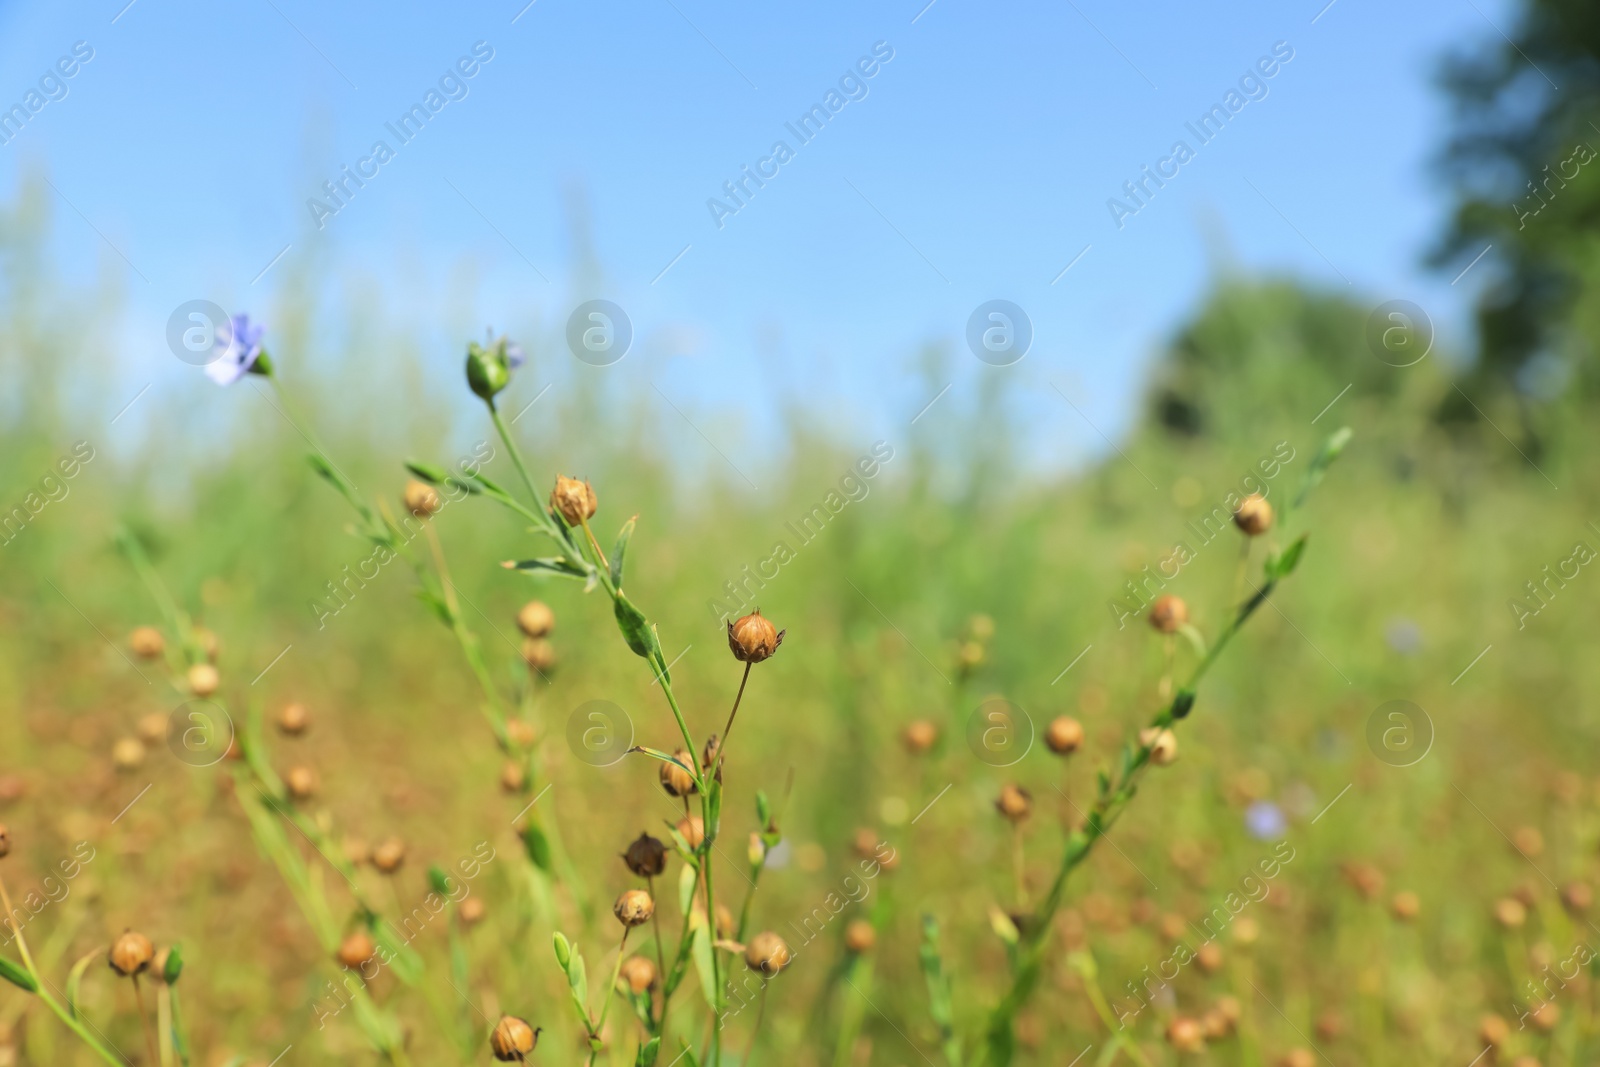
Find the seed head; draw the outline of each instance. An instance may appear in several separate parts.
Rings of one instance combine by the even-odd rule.
[[[421,519],[426,519],[437,513],[442,507],[442,500],[434,487],[420,480],[410,479],[404,487],[402,498],[405,508],[414,516]]]
[[[219,687],[220,679],[217,669],[209,663],[194,664],[188,669],[187,676],[188,685],[195,696],[203,698],[213,695]]]
[[[373,849],[370,859],[374,868],[385,874],[392,874],[400,868],[405,859],[406,849],[404,842],[397,837],[390,836]]]
[[[1481,1018],[1478,1033],[1480,1040],[1487,1045],[1498,1047],[1503,1045],[1509,1037],[1510,1031],[1509,1026],[1505,1019],[1495,1014],[1486,1014]]]
[[[490,1040],[491,1049],[495,1059],[504,1062],[523,1061],[526,1055],[534,1050],[542,1028],[536,1029],[520,1018],[508,1015],[503,1015],[492,1032]]]
[[[702,752],[701,767],[707,769],[715,767],[715,779],[718,783],[722,783],[722,767],[716,762],[720,752],[720,738],[716,733],[712,733],[707,739]]]
[[[660,781],[665,791],[671,796],[680,798],[697,793],[697,787],[691,773],[686,769],[693,766],[691,755],[687,750],[679,748],[673,752],[674,763],[661,762],[659,773]]]
[[[547,638],[524,638],[521,648],[521,656],[530,668],[537,672],[546,672],[555,666],[557,658],[554,647]]]
[[[1200,1022],[1206,1041],[1211,1042],[1219,1041],[1227,1038],[1232,1031],[1232,1025],[1224,1015],[1215,1008],[1211,1008],[1201,1017]]]
[[[1511,897],[1499,899],[1494,906],[1494,918],[1499,925],[1507,929],[1517,929],[1525,924],[1528,909],[1518,900]]]
[[[1257,536],[1269,530],[1273,522],[1273,508],[1261,494],[1251,494],[1241,501],[1234,513],[1234,521],[1238,528],[1249,536]]]
[[[1279,1061],[1279,1067],[1316,1067],[1317,1062],[1316,1058],[1312,1052],[1303,1048],[1295,1048],[1284,1054]]]
[[[560,514],[568,526],[575,527],[594,515],[597,510],[597,497],[589,482],[558,475],[550,499],[550,507]]]
[[[1196,963],[1205,974],[1215,974],[1222,966],[1224,962],[1224,955],[1220,946],[1214,941],[1204,943],[1195,954]]]
[[[1348,863],[1342,868],[1345,879],[1367,900],[1376,899],[1384,888],[1385,880],[1383,873],[1371,865],[1362,863]]]
[[[516,617],[516,624],[525,636],[532,638],[546,637],[552,632],[555,622],[554,612],[541,601],[534,600],[527,603],[520,609]]]
[[[175,984],[181,972],[182,961],[180,956],[175,973],[169,974],[169,965],[172,958],[172,948],[168,947],[156,952],[149,969],[158,981],[169,986]]]
[[[144,762],[145,750],[143,745],[137,738],[129,737],[119,738],[114,744],[112,751],[112,758],[114,766],[120,771],[128,772],[137,768]]]
[[[1560,1018],[1560,1009],[1553,1001],[1545,1001],[1536,1008],[1532,1014],[1532,1021],[1537,1029],[1547,1034],[1554,1029]]]
[[[1052,720],[1045,733],[1045,740],[1048,748],[1057,755],[1064,756],[1072,754],[1080,748],[1084,740],[1084,729],[1076,719],[1066,716],[1061,716]]]
[[[1335,1011],[1330,1009],[1319,1016],[1315,1024],[1315,1032],[1320,1039],[1325,1042],[1332,1042],[1341,1037],[1344,1031],[1344,1022],[1341,1016]]]
[[[130,649],[138,656],[145,659],[154,659],[163,654],[165,642],[161,632],[151,626],[139,626],[130,633],[129,640]]]
[[[336,959],[344,967],[354,969],[359,968],[373,958],[377,951],[376,946],[369,934],[363,930],[357,930],[345,935],[336,952]]]
[[[859,858],[870,859],[876,855],[881,838],[876,830],[866,827],[860,827],[854,833],[852,839],[852,849]]]
[[[1407,891],[1401,891],[1394,896],[1391,901],[1391,913],[1395,919],[1405,922],[1409,922],[1415,919],[1420,911],[1420,899],[1415,892]]]
[[[715,909],[715,926],[718,937],[726,939],[731,938],[736,931],[736,928],[732,912],[724,903],[718,902]]]
[[[1245,946],[1253,945],[1260,937],[1260,926],[1253,917],[1245,916],[1235,921],[1232,928],[1233,938],[1236,943]]]
[[[614,915],[626,927],[635,927],[647,922],[654,913],[655,905],[652,896],[645,890],[633,889],[624,892],[616,898],[613,909]]]
[[[770,931],[765,931],[752,938],[746,949],[745,961],[749,969],[760,973],[769,978],[777,975],[790,962],[791,956],[789,948],[779,935]]]
[[[986,654],[984,645],[976,641],[964,641],[959,647],[957,655],[958,666],[963,673],[969,673],[977,669],[985,660]]]
[[[666,867],[667,853],[664,843],[647,833],[642,833],[639,837],[629,845],[623,857],[627,866],[633,874],[640,877],[651,878],[662,875]]]
[[[1176,760],[1178,753],[1178,743],[1175,735],[1171,729],[1146,728],[1140,732],[1140,745],[1150,749],[1150,761],[1157,766],[1168,766]]]
[[[771,657],[781,645],[786,631],[779,631],[756,610],[752,613],[728,624],[728,637],[730,649],[738,662],[759,663]]]
[[[996,808],[1003,816],[1015,825],[1029,817],[1032,807],[1031,793],[1017,785],[1009,783],[1003,786],[996,802]]]
[[[141,741],[153,746],[161,741],[166,736],[168,727],[168,717],[160,712],[151,712],[139,718],[136,724],[136,731]]]
[[[11,846],[11,841],[8,827],[4,824],[0,824],[0,858],[3,858],[9,854]]]
[[[624,960],[620,969],[620,976],[631,992],[637,995],[645,993],[654,983],[656,978],[656,968],[654,963],[645,957],[635,955]]]
[[[876,938],[875,930],[869,921],[858,919],[850,923],[846,930],[845,937],[845,943],[848,950],[854,953],[861,954],[871,951],[875,944]]]
[[[1523,826],[1514,831],[1512,838],[1513,849],[1526,857],[1531,858],[1539,856],[1544,851],[1544,839],[1542,834],[1536,827],[1528,826]]]
[[[690,816],[679,820],[675,827],[680,836],[685,840],[691,850],[698,850],[705,840],[704,822],[701,816]]]
[[[153,945],[146,936],[128,929],[113,942],[108,955],[108,961],[111,968],[121,976],[129,977],[142,973],[147,970],[154,956]]]
[[[906,749],[913,755],[925,753],[938,741],[939,729],[929,720],[918,719],[908,724],[904,730],[903,739]]]
[[[1188,620],[1187,604],[1180,598],[1171,594],[1164,594],[1156,599],[1152,605],[1148,617],[1153,628],[1164,634],[1175,634]]]
[[[1180,1016],[1175,1018],[1168,1024],[1165,1034],[1167,1042],[1180,1053],[1198,1053],[1205,1049],[1205,1035],[1201,1024],[1191,1017]]]
[[[483,920],[486,914],[486,906],[480,897],[470,896],[460,902],[457,913],[459,918],[464,925],[472,926]]]
[[[521,791],[526,780],[525,770],[521,762],[514,760],[504,763],[500,777],[500,785],[503,791],[510,794],[514,794]]]
[[[298,801],[305,801],[311,799],[316,793],[318,784],[315,772],[310,768],[302,765],[290,768],[285,775],[285,782],[291,797]]]
[[[533,725],[521,719],[509,719],[506,723],[506,731],[508,739],[515,745],[524,748],[531,748],[537,740],[537,731]]]
[[[1564,886],[1561,892],[1562,903],[1567,910],[1574,914],[1580,914],[1586,912],[1591,906],[1593,902],[1593,892],[1588,883],[1580,881],[1573,881]]]
[[[284,735],[296,737],[304,734],[310,725],[309,712],[303,704],[296,702],[285,705],[280,711],[277,726]]]

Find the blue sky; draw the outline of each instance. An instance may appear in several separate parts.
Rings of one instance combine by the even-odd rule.
[[[1441,50],[1511,28],[1507,5],[1476,0],[1244,2],[1230,5],[1085,0],[997,5],[958,0],[757,6],[698,0],[548,0],[426,5],[239,0],[224,5],[155,0],[5,6],[0,101],[9,108],[81,40],[94,54],[0,152],[0,196],[41,165],[57,189],[55,253],[66,275],[85,281],[105,270],[121,278],[125,380],[200,398],[209,384],[165,350],[166,318],[178,304],[201,297],[268,319],[285,285],[313,269],[332,295],[381,291],[394,323],[420,337],[432,371],[455,386],[463,340],[489,323],[518,331],[560,325],[580,300],[599,295],[627,309],[637,339],[626,360],[601,370],[546,351],[557,384],[583,372],[658,387],[725,448],[758,466],[779,406],[797,402],[858,442],[904,425],[933,395],[914,367],[920,346],[943,339],[956,347],[945,406],[969,403],[983,374],[1016,377],[1018,421],[1038,430],[1047,467],[1097,453],[1131,418],[1151,352],[1204,293],[1220,257],[1248,270],[1289,270],[1372,303],[1403,297],[1430,309],[1447,342],[1462,342],[1472,275],[1455,287],[1419,266],[1445,202],[1425,163],[1441,138],[1445,110],[1431,82]],[[963,334],[974,307],[997,297],[1022,306],[1033,324],[1033,348],[1013,367],[987,367],[966,351]],[[1208,145],[1185,130],[1278,45],[1294,53]],[[1106,204],[1182,138],[1196,154],[1120,229]],[[786,129],[873,52],[893,51],[808,144]],[[794,154],[720,229],[706,203],[783,140]],[[320,228],[307,202],[383,140],[394,153]],[[572,190],[582,189],[604,278],[595,286],[573,285]],[[454,70],[451,99],[405,144],[388,127]],[[1055,397],[1052,384],[1071,395],[1092,426]]]

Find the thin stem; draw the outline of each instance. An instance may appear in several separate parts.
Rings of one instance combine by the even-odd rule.
[[[602,568],[609,572],[609,564],[605,555],[599,545],[588,523],[587,517],[582,517],[579,522]]]
[[[763,984],[758,1002],[758,1011],[744,1058],[740,1062],[742,1067],[746,1067],[750,1062],[764,1017],[764,1012],[770,980]]]
[[[665,990],[666,972],[664,957],[664,944],[661,929],[659,905],[652,913],[652,920],[658,959],[658,974]],[[652,900],[657,900],[653,876],[647,876],[647,884]],[[663,1022],[665,1014],[665,997],[662,1010]]]
[[[719,745],[714,768],[709,773],[710,777],[714,779],[724,759],[731,730],[753,665],[750,661],[746,661],[740,685]]]
[[[596,1038],[600,1036],[608,1013],[611,1002],[615,995],[621,964],[625,955],[627,939],[631,930],[630,926],[624,925],[622,937],[612,975],[604,995],[602,1009],[598,1020],[591,1029],[591,1036]]]
[[[146,1044],[152,1058],[152,1063],[158,1062],[160,1058],[154,1035],[151,1030],[148,1016],[144,1003],[143,990],[137,972],[131,976],[135,997],[136,1009]]]
[[[509,428],[504,422],[493,400],[489,399],[486,403],[493,422],[499,434],[506,445],[515,466],[536,507],[542,497],[535,485],[516,445],[510,434]]]
[[[172,1067],[173,1057],[172,1022],[171,1015],[170,988],[164,982],[160,982],[156,990],[160,1067]]]
[[[1025,911],[1027,907],[1027,895],[1025,877],[1025,869],[1024,846],[1021,823],[1017,822],[1012,824],[1013,850],[1013,864],[1019,910]]]

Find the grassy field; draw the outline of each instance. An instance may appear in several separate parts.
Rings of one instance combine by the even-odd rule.
[[[410,368],[424,356],[403,340],[373,337],[396,372],[358,392],[352,366],[316,370],[314,309],[281,316],[268,344],[288,402],[253,376],[229,390],[144,398],[161,414],[138,449],[107,447],[108,404],[89,385],[110,360],[89,314],[64,344],[71,302],[15,293],[0,357],[19,389],[6,404],[0,487],[31,516],[0,556],[0,806],[13,927],[0,954],[20,965],[19,927],[49,993],[120,1063],[487,1063],[490,1027],[506,1012],[543,1029],[530,1062],[698,1062],[829,1064],[1445,1064],[1484,1061],[1586,1064],[1599,1056],[1589,901],[1597,841],[1593,664],[1577,647],[1594,622],[1591,434],[1576,424],[1531,461],[1490,427],[1446,428],[1434,416],[1452,386],[1438,358],[1402,371],[1377,363],[1362,341],[1366,310],[1274,281],[1224,283],[1159,365],[1147,421],[1108,458],[1070,478],[1039,478],[1022,442],[997,440],[1005,393],[894,438],[845,440],[796,420],[782,477],[764,489],[676,475],[637,398],[567,391],[514,431],[540,496],[532,501],[484,410],[437,399]],[[505,570],[500,562],[548,554],[553,541],[483,495],[456,494],[427,524],[400,522],[408,458],[452,468],[475,456],[492,482],[540,506],[559,472],[589,477],[599,501],[591,526],[605,553],[631,515],[625,594],[652,621],[695,747],[724,726],[744,674],[724,626],[754,606],[786,633],[776,654],[751,668],[723,770],[721,828],[705,859],[734,921],[718,949],[696,940],[659,1046],[641,1053],[661,1009],[660,980],[641,997],[606,996],[621,935],[612,900],[644,884],[618,857],[643,831],[665,841],[690,805],[662,791],[659,760],[584,740],[599,700],[636,746],[683,748],[663,687],[621,638],[608,588]],[[1067,881],[1060,909],[1041,922],[1053,877],[1096,806],[1098,771],[1116,769],[1200,658],[1192,642],[1152,631],[1144,605],[1159,592],[1183,597],[1197,636],[1214,644],[1270,558],[1309,532],[1299,566],[1239,630],[1177,729],[1177,760],[1141,771],[1139,792]],[[250,758],[225,758],[215,736],[191,737],[192,654],[114,540],[124,528],[182,611],[217,637],[218,699]],[[35,995],[0,983],[0,1065],[107,1062]],[[391,516],[437,600],[424,603],[408,556],[379,561],[358,513],[306,464],[307,441],[275,407],[291,401],[356,499]],[[1281,511],[1340,425],[1354,437],[1305,506],[1257,540],[1206,516],[1260,487]],[[655,883],[658,920],[629,933],[625,953],[673,966],[690,894],[677,853]],[[119,978],[103,959],[129,927],[183,956],[177,984]],[[353,983],[334,958],[351,932],[370,930],[396,961]],[[765,989],[743,961],[759,930],[785,938],[792,961]],[[530,672],[516,614],[535,598],[556,620]],[[551,941],[558,930],[584,954],[582,1019]],[[992,1015],[1033,958],[1038,981],[999,1040]],[[1039,736],[1060,715],[1083,724],[1082,748],[1058,757]],[[128,637],[138,625],[162,627],[171,660],[139,658]],[[1031,815],[1015,825],[995,810],[1008,783],[1031,794]],[[292,737],[272,725],[291,702],[309,711],[309,729]],[[515,413],[535,392],[525,368],[501,399]],[[904,733],[917,720],[937,728],[932,749],[913,752]],[[277,793],[291,767],[310,771],[309,797]],[[1515,426],[1509,401],[1476,397],[1498,426]],[[440,613],[471,633],[481,678]],[[405,862],[385,874],[380,843],[403,841]],[[560,358],[550,345],[528,344],[534,365]]]

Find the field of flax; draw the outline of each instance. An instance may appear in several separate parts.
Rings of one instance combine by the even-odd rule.
[[[1365,309],[1283,282],[1230,281],[1174,339],[1150,386],[1150,414],[1112,457],[1070,477],[1041,479],[992,433],[1012,399],[999,387],[896,439],[843,441],[796,415],[788,427],[791,462],[766,492],[676,472],[640,399],[576,387],[524,417],[557,346],[531,328],[433,353],[396,336],[350,339],[366,356],[328,362],[315,308],[290,304],[234,324],[233,364],[178,388],[136,445],[107,445],[114,404],[83,389],[112,359],[108,345],[62,344],[58,323],[92,337],[94,302],[23,288],[5,313],[4,487],[29,518],[6,535],[0,583],[1,1064],[879,1064],[1588,1064],[1599,1052],[1592,903],[1600,781],[1594,777],[1586,565],[1594,556],[1581,425],[1532,467],[1494,435],[1442,429],[1430,416],[1451,385],[1438,362],[1400,371],[1374,362],[1361,343]],[[201,445],[208,421],[232,427],[225,450]]]

